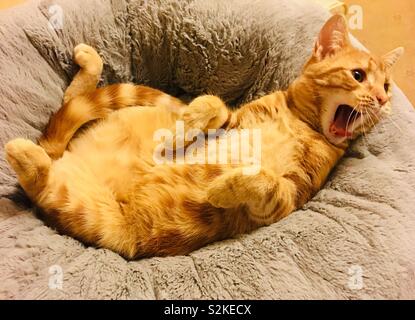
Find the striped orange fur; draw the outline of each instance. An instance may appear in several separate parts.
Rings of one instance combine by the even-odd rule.
[[[21,185],[32,200],[43,210],[46,219],[63,233],[68,234],[88,244],[111,249],[130,259],[144,257],[186,254],[209,243],[234,236],[277,221],[304,205],[323,185],[329,173],[343,155],[350,141],[371,128],[389,108],[391,68],[402,53],[402,49],[397,49],[381,58],[353,48],[350,43],[345,20],[339,16],[334,16],[325,24],[319,35],[312,55],[301,74],[286,91],[273,92],[234,111],[230,110],[219,97],[206,95],[197,98],[188,105],[155,89],[127,84],[114,85],[95,89],[102,70],[102,62],[98,54],[90,46],[80,45],[75,50],[75,61],[82,67],[65,94],[63,107],[53,116],[38,145],[24,139],[15,139],[5,146],[7,160],[16,172]],[[244,174],[244,165],[237,163],[218,164],[157,163],[153,156],[158,144],[153,135],[159,129],[174,128],[177,120],[183,121],[185,129],[197,128],[206,133],[211,129],[223,129],[227,132],[241,132],[245,129],[258,129],[260,133],[261,161],[258,173]],[[86,124],[90,124],[85,130],[79,131]],[[219,139],[213,140],[219,148]],[[177,131],[174,139],[180,139]]]
[[[148,106],[162,105],[167,103],[173,108],[178,108],[184,105],[180,100],[170,96],[158,90],[143,86],[137,86],[130,84],[118,84],[114,85],[110,85],[104,88],[99,88],[89,93],[77,96],[65,103],[61,109],[52,116],[46,130],[38,142],[45,150],[52,159],[56,159],[60,158],[66,149],[69,142],[76,132],[84,125],[91,121],[104,118],[111,112],[122,108],[139,105]]]

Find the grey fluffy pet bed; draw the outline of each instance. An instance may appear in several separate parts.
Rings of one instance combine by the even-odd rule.
[[[87,247],[70,237],[59,235],[36,217],[22,192],[18,189],[15,177],[4,160],[3,148],[0,154],[0,298],[70,299],[81,298],[151,299],[178,298],[236,298],[269,299],[290,298],[332,299],[365,298],[415,298],[415,160],[413,146],[415,139],[415,116],[412,106],[398,88],[394,88],[394,114],[364,139],[359,139],[347,156],[337,167],[325,187],[302,209],[280,222],[240,237],[213,244],[185,256],[155,258],[129,262],[109,250]],[[311,51],[313,42],[328,13],[306,0],[239,1],[157,0],[139,1],[129,0],[56,0],[52,2],[61,6],[64,20],[62,31],[48,28],[50,1],[36,1],[0,13],[0,145],[15,137],[37,138],[52,113],[60,107],[63,93],[76,71],[72,58],[72,50],[77,43],[85,42],[98,49],[106,62],[102,84],[131,81],[156,87],[177,95],[195,95],[209,91],[221,96],[234,105],[258,97],[275,89],[284,88],[294,79]]]

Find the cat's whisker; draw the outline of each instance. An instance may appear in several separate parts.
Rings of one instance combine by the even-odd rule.
[[[364,145],[367,147],[368,145],[365,133],[364,122],[365,124],[364,113],[361,113],[362,121],[362,137]]]
[[[354,117],[353,122],[353,127],[356,120],[357,116],[357,113]],[[354,130],[354,127],[353,128]],[[347,130],[347,129],[346,128],[346,130]]]
[[[367,129],[365,125],[366,123],[365,114],[366,113],[362,112],[362,122],[363,120],[362,130],[363,142],[366,146],[366,148],[369,148],[369,141],[367,135],[366,129]]]
[[[367,137],[364,122],[365,124],[364,115],[362,114],[363,119],[362,132],[363,139],[364,143],[368,148],[369,144]]]
[[[387,118],[400,132],[401,133],[403,134],[404,133],[402,129],[400,127],[391,117],[387,117]]]
[[[374,114],[372,115],[376,116],[376,117],[379,122],[383,122],[381,120],[385,119],[386,120],[390,121],[402,134],[403,132],[403,131],[400,127],[393,119],[391,116],[384,117],[380,118],[378,114]],[[386,124],[382,123],[383,126]]]
[[[380,130],[379,129],[377,126],[382,126],[383,131],[387,131],[387,129],[385,125],[385,122],[380,120],[383,120],[383,117],[379,116],[379,114],[377,113],[368,113],[370,117],[375,117],[377,122],[378,122],[376,126],[375,126],[376,130]],[[390,136],[389,134],[386,138],[388,140],[385,142],[389,142]]]
[[[349,123],[353,113],[350,113],[350,114],[346,123],[346,132],[348,132]],[[357,114],[356,112],[354,120],[352,121],[354,121],[357,115]]]
[[[376,124],[375,120],[373,120],[371,111],[370,110],[366,105],[364,108],[364,110],[368,117],[368,119],[370,122],[372,126],[372,128],[373,128],[377,127],[374,125]]]
[[[369,143],[367,138],[366,131],[365,122],[366,124],[365,115],[365,106],[360,102],[358,106],[359,110],[363,109],[361,113],[362,121],[362,134],[363,142],[368,148]]]

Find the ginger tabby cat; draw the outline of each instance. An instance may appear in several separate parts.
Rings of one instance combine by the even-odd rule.
[[[53,116],[38,146],[29,140],[15,139],[5,146],[7,160],[16,172],[20,184],[27,194],[42,211],[47,219],[62,232],[89,244],[110,249],[130,259],[144,257],[186,254],[209,243],[234,236],[277,221],[304,205],[323,185],[329,173],[344,154],[350,140],[369,130],[389,108],[391,68],[403,52],[401,47],[380,58],[351,47],[345,20],[340,16],[333,16],[322,28],[311,57],[304,67],[302,74],[284,91],[275,92],[232,111],[218,97],[207,95],[196,98],[188,105],[173,97],[151,88],[124,84],[96,88],[103,66],[101,58],[91,47],[81,44],[75,48],[75,60],[81,68],[65,94],[63,107]],[[223,128],[228,132],[232,129],[261,129],[261,161],[259,171],[254,174],[244,174],[242,164],[183,164],[179,163],[157,164],[153,157],[157,143],[152,135],[160,128],[175,128],[176,120],[183,120],[187,131],[192,127],[202,130]],[[90,126],[77,132],[87,122]]]

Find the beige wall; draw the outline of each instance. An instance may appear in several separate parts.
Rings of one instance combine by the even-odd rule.
[[[2,9],[10,7],[14,5],[16,5],[22,3],[27,0],[0,0],[0,9]]]
[[[351,32],[369,49],[376,54],[383,54],[399,46],[405,47],[406,51],[405,55],[397,65],[394,74],[394,78],[397,83],[403,90],[414,106],[415,104],[415,0],[345,0],[344,2],[349,5],[357,4],[363,7],[363,29]]]

